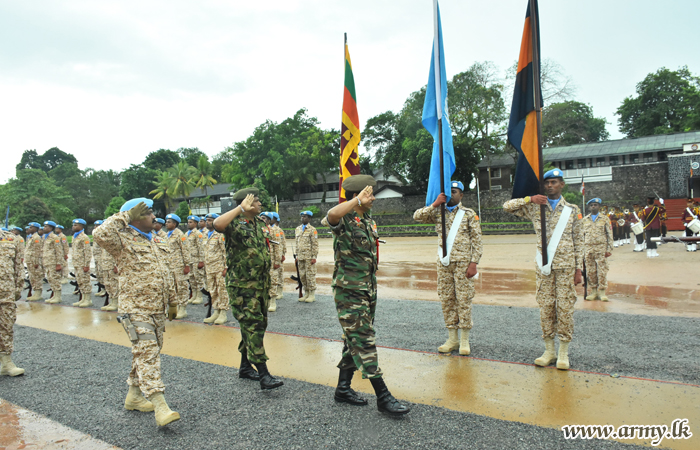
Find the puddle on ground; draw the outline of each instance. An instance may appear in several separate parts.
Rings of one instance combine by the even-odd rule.
[[[640,314],[700,317],[700,290],[690,290],[665,287],[609,283],[607,291],[610,302],[583,301],[583,287],[576,287],[580,297],[575,309]],[[474,303],[526,307],[536,307],[535,294],[535,270],[508,270],[480,268],[479,278],[475,281],[476,293]],[[439,301],[437,294],[437,277],[435,264],[397,263],[380,263],[380,269],[377,274],[378,289],[381,297],[414,300]],[[318,294],[329,294],[333,268],[332,264],[319,264],[317,271]],[[286,281],[289,287],[293,282],[288,278],[295,269],[293,264],[285,264]]]

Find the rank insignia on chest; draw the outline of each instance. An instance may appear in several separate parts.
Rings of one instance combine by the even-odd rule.
[[[183,242],[186,241],[186,237],[183,236],[181,239]]]

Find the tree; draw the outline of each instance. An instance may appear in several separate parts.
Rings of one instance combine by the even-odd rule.
[[[0,192],[0,204],[10,206],[11,220],[15,223],[25,223],[24,218],[30,213],[34,214],[51,212],[43,217],[36,217],[32,220],[41,222],[45,220],[53,220],[61,224],[70,223],[75,216],[73,211],[74,199],[64,188],[57,186],[53,180],[41,169],[25,169],[18,172],[17,177],[9,180]],[[40,200],[39,206],[34,206],[33,199]]]
[[[167,171],[162,171],[157,175],[156,180],[156,188],[148,193],[152,195],[154,200],[162,200],[168,209],[171,205],[172,200],[169,194],[171,190],[171,177]]]
[[[178,215],[183,221],[186,221],[186,219],[190,214],[190,209],[186,201],[181,201],[178,205],[178,207],[174,214]]]
[[[144,197],[151,191],[156,188],[155,181],[160,171],[154,169],[150,169],[142,165],[136,165],[132,164],[129,168],[124,170],[121,174],[121,181],[119,191],[119,196],[128,199]]]
[[[609,139],[609,134],[606,129],[606,119],[594,117],[591,106],[577,101],[567,101],[552,104],[543,109],[542,116],[542,124],[543,146],[547,147],[556,146],[565,146],[579,144],[587,142],[597,142]]]
[[[43,170],[43,165],[42,161],[41,156],[39,156],[36,150],[25,150],[20,161],[16,166],[16,172],[27,169],[38,169]]]
[[[65,163],[73,163],[77,168],[77,159],[71,154],[61,151],[58,147],[53,147],[45,152],[43,155],[38,155],[36,150],[26,150],[23,154],[20,162],[16,167],[16,172],[26,169],[39,169],[48,172]]]
[[[260,201],[262,205],[262,211],[271,211],[274,207],[271,197],[261,179],[257,178],[252,185],[260,190],[258,196]]]
[[[219,182],[211,176],[212,168],[207,156],[202,154],[199,158],[196,163],[195,187],[204,190],[204,194],[208,199],[207,187],[212,187]],[[209,203],[207,200],[207,213],[209,213]]]
[[[107,207],[104,212],[104,219],[105,219],[119,212],[121,207],[126,201],[124,198],[118,196],[111,199]]]
[[[20,203],[18,212],[12,216],[13,223],[26,224],[33,221],[41,223],[45,220],[47,220],[53,216],[53,212],[49,208],[43,200],[35,196],[33,196],[25,200]]]
[[[167,170],[182,159],[177,152],[166,149],[158,149],[160,150],[148,154],[143,163],[143,166],[149,169],[160,171]]]
[[[691,74],[686,65],[675,72],[663,67],[656,72],[648,74],[636,87],[637,97],[626,97],[617,111],[619,130],[629,138],[671,133],[691,131],[700,129],[700,78]]]
[[[178,148],[177,152],[181,158],[187,162],[190,166],[196,167],[200,158],[204,156],[208,162],[208,156],[196,147],[194,148]]]
[[[195,187],[195,183],[196,169],[189,165],[183,160],[181,160],[174,165],[168,170],[169,186],[169,190],[168,195],[173,198],[184,198],[187,202],[190,194]]]

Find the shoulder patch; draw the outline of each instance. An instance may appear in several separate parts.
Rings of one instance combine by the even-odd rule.
[[[580,214],[577,215],[578,219],[582,219],[582,214],[578,213]]]
[[[60,240],[58,239],[55,240],[56,243],[60,243]]]
[[[481,220],[480,219],[478,215],[476,213],[474,216],[477,221]]]
[[[318,231],[314,229],[314,234],[317,235],[318,233],[316,232]]]
[[[182,237],[181,238],[181,239],[183,242],[186,241],[186,237],[184,236]]]

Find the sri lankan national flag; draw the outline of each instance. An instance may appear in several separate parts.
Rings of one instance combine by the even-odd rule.
[[[345,65],[344,92],[342,112],[341,139],[340,150],[339,202],[346,202],[345,191],[342,187],[343,180],[349,177],[360,173],[358,147],[360,140],[360,128],[356,102],[356,97],[354,80],[349,52],[346,39],[345,44]]]
[[[537,27],[536,33],[538,48],[537,54],[539,55],[539,25],[537,0],[534,3],[535,10],[533,14],[528,3],[518,65],[513,99],[508,129],[508,140],[518,153],[512,196],[514,198],[522,198],[540,193],[540,177],[538,136],[535,106],[535,82],[539,87],[540,80],[535,80],[533,65],[532,19],[534,16]]]

